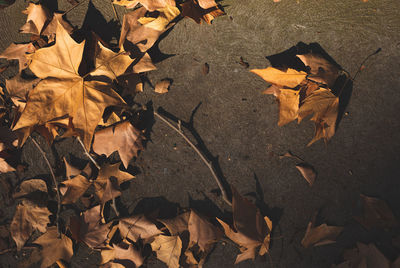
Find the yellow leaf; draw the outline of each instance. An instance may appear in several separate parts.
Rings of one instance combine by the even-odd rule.
[[[266,81],[270,83],[282,86],[293,88],[300,84],[306,77],[307,75],[305,72],[301,71],[297,71],[293,69],[288,68],[286,72],[284,72],[278,69],[271,67],[269,67],[265,69],[255,69],[249,70],[252,72],[258,75]]]
[[[279,104],[279,117],[278,126],[282,126],[296,119],[298,115],[299,105],[299,91],[288,89],[281,89],[279,94],[277,98],[278,98]]]

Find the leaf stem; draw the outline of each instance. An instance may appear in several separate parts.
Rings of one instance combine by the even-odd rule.
[[[117,12],[115,7],[113,3],[113,0],[110,0],[114,15],[115,18],[119,23],[121,26],[121,22],[120,20]]]
[[[195,146],[183,132],[179,129],[173,125],[162,116],[155,111],[154,110],[154,115],[160,119],[163,122],[175,131],[187,142],[198,155],[208,168],[210,171],[221,192],[223,200],[229,205],[232,206],[232,204],[228,197],[227,192],[223,186],[222,182],[218,176],[216,174],[213,167],[212,163],[208,161],[201,151]],[[180,128],[181,124],[178,123],[179,128]]]
[[[100,166],[96,161],[90,154],[87,150],[85,146],[79,136],[78,135],[77,139],[79,142],[84,151],[85,154],[96,167],[96,168],[100,170]]]
[[[80,5],[86,1],[87,0],[82,0],[76,4],[69,9],[62,14],[64,15],[68,13]]]
[[[61,210],[61,198],[60,194],[59,189],[56,178],[50,163],[44,152],[40,146],[35,139],[30,136],[29,137],[32,142],[36,147],[41,154],[45,161],[50,171],[54,186],[56,188],[57,198],[57,207],[56,220],[56,224],[59,236],[61,234],[59,224],[59,214]]]

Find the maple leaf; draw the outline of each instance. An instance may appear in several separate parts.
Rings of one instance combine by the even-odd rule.
[[[361,215],[354,216],[355,221],[356,220],[367,229],[371,229],[376,227],[379,228],[392,228],[398,226],[399,222],[395,217],[392,211],[389,207],[385,201],[375,198],[364,195],[361,194],[363,209],[363,214]]]
[[[217,17],[221,16],[225,14],[218,6],[214,0],[188,0],[182,4],[182,16],[192,18],[196,23],[201,24],[202,21],[204,21],[208,24],[211,24],[212,20]]]
[[[233,186],[232,187],[233,228],[218,218],[217,219],[224,229],[225,235],[234,242],[239,245],[242,253],[237,256],[235,264],[248,259],[255,259],[256,248],[260,246],[259,254],[264,255],[269,249],[270,237],[270,233],[272,229],[272,223],[267,216],[263,218],[258,208],[253,204],[241,196]]]
[[[70,228],[73,238],[77,241],[81,241],[88,245],[89,247],[94,248],[105,246],[105,242],[109,240],[109,234],[110,230],[111,222],[106,224],[102,224],[101,207],[100,205],[94,207],[83,212],[79,218],[75,217],[71,218],[70,223]]]
[[[51,120],[67,116],[71,117],[74,129],[82,139],[86,148],[90,150],[90,145],[94,131],[101,119],[105,108],[109,106],[116,106],[126,104],[123,100],[111,87],[109,83],[94,80],[88,81],[79,75],[78,70],[82,57],[84,46],[84,42],[80,43],[76,43],[69,35],[59,23],[58,23],[56,43],[52,46],[39,49],[31,55],[31,61],[30,68],[38,77],[43,79],[38,84],[29,94],[27,105],[18,121],[14,127],[16,129],[37,125],[42,125]]]
[[[333,226],[329,226],[325,223],[320,225],[316,227],[314,227],[314,222],[312,221],[308,224],[307,228],[306,233],[304,237],[301,242],[302,245],[306,248],[310,247],[311,246],[317,246],[335,243],[336,237],[342,232],[343,228],[344,227]]]
[[[181,254],[182,248],[182,242],[179,236],[174,236],[158,235],[151,244],[152,250],[156,252],[157,258],[166,264],[170,268],[176,268],[180,267],[179,263],[179,259]]]
[[[308,79],[321,83],[325,84],[330,88],[334,87],[335,82],[338,77],[340,73],[340,69],[335,65],[330,62],[320,55],[312,53],[308,53],[301,55],[296,55],[306,66],[310,67],[310,75],[308,75]]]
[[[132,8],[136,7],[139,3],[147,9],[147,10],[152,11],[162,8],[166,7],[167,5],[174,6],[175,6],[175,0],[113,0],[113,4],[124,6],[127,8]]]
[[[113,245],[112,247],[107,247],[106,249],[102,249],[101,254],[102,259],[101,264],[108,263],[112,261],[112,263],[119,263],[123,264],[123,267],[139,267],[143,264],[144,260],[143,256],[142,256],[141,252],[135,249],[132,244],[127,244],[122,242],[117,245]]]
[[[264,69],[253,69],[252,72],[258,75],[268,82],[273,84],[273,88],[264,92],[267,94],[275,94],[279,103],[279,118],[278,125],[282,126],[296,119],[300,122],[306,117],[313,114],[310,120],[314,121],[315,125],[315,134],[313,139],[309,142],[308,146],[322,138],[327,141],[334,135],[336,128],[336,123],[338,116],[339,98],[332,93],[330,89],[323,88],[311,81],[306,80],[307,73],[288,68],[285,72],[272,67]]]
[[[35,52],[35,48],[32,43],[22,44],[18,44],[12,43],[9,47],[4,50],[0,55],[0,58],[5,58],[9,60],[15,59],[19,61],[19,70],[20,72],[24,69],[28,67],[28,63],[29,61],[27,57],[26,58],[26,54]]]
[[[96,179],[88,179],[82,175],[78,175],[68,180],[61,182],[68,188],[63,190],[64,194],[62,198],[62,204],[75,203],[87,190],[92,184],[95,189],[95,193],[98,198],[103,206],[108,201],[120,195],[119,185],[134,178],[132,175],[119,169],[120,163],[114,164],[105,164],[101,167],[99,171]]]
[[[140,238],[146,241],[162,233],[158,228],[157,228],[155,224],[148,219],[143,215],[135,215],[137,216],[132,216],[128,218],[124,218],[119,220],[118,228],[119,228],[121,236],[124,239],[128,238],[136,243]]]
[[[108,127],[98,131],[95,133],[92,147],[94,152],[100,155],[105,154],[108,158],[114,151],[118,151],[120,158],[126,169],[127,168],[131,159],[136,156],[138,151],[143,149],[143,141],[141,132],[137,129],[128,121],[125,121]]]
[[[41,250],[42,259],[41,268],[45,268],[48,267],[54,263],[59,260],[69,261],[73,254],[72,240],[63,234],[60,234],[60,239],[56,226],[48,228],[47,232],[33,242],[42,246],[42,252]]]
[[[141,52],[144,52],[151,48],[161,35],[175,24],[172,22],[180,13],[179,9],[173,6],[168,6],[157,10],[159,14],[156,18],[152,17],[143,17],[146,13],[146,9],[143,7],[131,12],[124,15],[120,38],[120,45],[122,45],[126,39],[131,42],[139,48]]]
[[[36,229],[41,232],[45,232],[47,228],[47,224],[50,223],[49,217],[51,213],[46,207],[42,207],[26,199],[27,200],[23,200],[21,204],[17,205],[16,211],[13,218],[10,228],[11,235],[16,243],[18,251],[22,248],[31,235],[34,230]]]

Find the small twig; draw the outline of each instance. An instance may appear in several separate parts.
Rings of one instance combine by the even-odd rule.
[[[100,170],[100,166],[96,161],[90,154],[87,150],[85,146],[79,136],[78,135],[77,139],[79,142],[81,146],[84,150],[84,152],[85,154],[96,167],[96,168]]]
[[[80,5],[86,1],[84,0],[82,0],[76,4],[69,9],[62,14],[64,15],[68,13]]]
[[[157,117],[184,138],[184,139],[193,149],[200,157],[209,169],[218,186],[221,191],[222,197],[225,202],[231,206],[232,204],[228,197],[227,193],[220,179],[216,174],[214,170],[213,166],[205,157],[202,153],[189,139],[183,132],[173,125],[162,116],[155,111],[154,110],[154,115]]]
[[[119,215],[120,215],[118,210],[116,206],[115,198],[113,196],[111,206],[116,214],[117,217],[119,217]]]
[[[39,144],[37,143],[35,139],[30,136],[29,137],[33,143],[37,148],[41,154],[45,161],[50,171],[54,186],[56,188],[57,198],[57,204],[56,221],[57,229],[59,234],[60,234],[59,221],[59,214],[61,210],[61,198],[58,185],[56,179],[56,178],[50,163],[44,152],[41,148]]]
[[[380,48],[378,48],[375,52],[369,55],[363,60],[359,66],[359,67],[355,75],[351,79],[354,81],[357,76],[360,72],[362,67],[367,60],[371,57],[379,53],[382,49]]]

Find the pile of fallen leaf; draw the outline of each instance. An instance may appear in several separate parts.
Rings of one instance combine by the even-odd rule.
[[[17,156],[29,138],[46,161],[53,181],[40,178],[24,178],[7,188],[16,189],[3,199],[18,203],[11,223],[0,225],[0,254],[16,251],[29,250],[29,256],[18,263],[19,267],[26,267],[41,261],[41,267],[57,266],[65,267],[77,251],[80,243],[101,254],[100,267],[140,267],[152,253],[169,267],[201,267],[216,243],[227,237],[240,249],[235,263],[268,254],[273,224],[252,202],[241,196],[235,188],[231,187],[232,215],[221,220],[213,215],[204,215],[192,209],[182,209],[174,217],[162,218],[157,211],[151,214],[120,214],[116,198],[122,195],[122,185],[135,178],[128,170],[139,151],[144,149],[144,130],[138,123],[144,110],[140,105],[128,105],[127,101],[143,90],[145,73],[156,69],[148,52],[162,35],[182,19],[188,17],[199,23],[203,21],[210,24],[213,19],[224,14],[214,0],[191,0],[175,2],[175,0],[114,0],[113,4],[120,5],[133,10],[124,15],[118,46],[112,46],[93,33],[76,34],[79,30],[68,23],[63,12],[52,12],[40,3],[29,3],[23,13],[27,14],[27,21],[20,29],[21,33],[30,35],[30,43],[11,44],[0,56],[9,60],[19,60],[19,72],[0,89],[0,173],[15,172],[16,177],[24,167]],[[307,53],[296,55],[304,65],[301,69],[269,67],[261,70],[251,70],[273,85],[264,93],[276,95],[279,103],[279,126],[284,125],[296,119],[300,121],[310,115],[316,126],[315,136],[310,144],[321,138],[328,140],[334,135],[339,119],[339,100],[349,78],[345,71],[319,54]],[[64,160],[65,174],[57,178],[44,152],[34,138],[38,133],[50,144],[59,139],[77,139],[90,162],[81,170]],[[378,228],[388,229],[398,227],[398,221],[384,201],[362,195],[364,211],[354,218],[367,229]],[[400,261],[390,262],[373,243],[367,244],[358,243],[356,247],[343,255],[344,263],[335,267],[399,267]],[[317,225],[314,218],[309,224],[301,243],[305,248],[334,243],[345,227]],[[298,160],[296,167],[311,186],[316,179],[316,172],[312,166],[293,154],[283,155]],[[170,85],[169,79],[165,79],[156,84],[155,92],[166,93]],[[205,65],[203,72],[207,74],[209,66]],[[339,80],[342,75],[346,76],[345,82]],[[76,6],[81,3],[71,0]],[[5,6],[14,1],[5,1]],[[248,65],[241,58],[241,64]],[[7,64],[0,71],[7,69]]]

